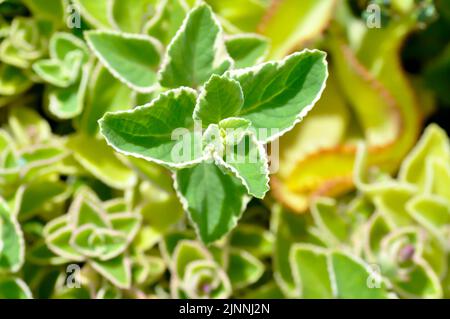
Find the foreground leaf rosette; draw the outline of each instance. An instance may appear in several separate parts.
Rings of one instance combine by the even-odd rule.
[[[315,50],[295,53],[278,62],[270,62],[242,69],[232,69],[232,60],[226,53],[226,47],[220,26],[209,6],[201,4],[190,11],[176,35],[169,44],[160,73],[160,85],[171,89],[160,94],[149,103],[129,111],[108,113],[99,121],[102,134],[108,143],[118,152],[161,164],[173,170],[176,189],[182,203],[202,240],[207,243],[220,239],[234,227],[244,211],[250,195],[262,199],[269,189],[269,160],[264,146],[292,129],[310,111],[321,95],[328,75],[325,53]]]

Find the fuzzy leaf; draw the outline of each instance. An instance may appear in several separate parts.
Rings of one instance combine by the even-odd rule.
[[[14,272],[18,271],[24,262],[25,244],[22,232],[19,224],[7,204],[0,198],[0,247],[0,270]]]
[[[129,86],[134,90],[141,92],[148,92],[152,91],[157,83],[156,70],[160,63],[162,48],[160,42],[149,36],[108,31],[88,31],[85,35],[88,45],[96,56],[107,69],[118,79]]]
[[[305,51],[291,55],[279,62],[270,62],[251,68],[229,71],[225,75],[239,82],[244,94],[244,104],[238,116],[249,120],[255,129],[258,139],[263,142],[269,142],[284,134],[295,126],[311,109],[322,94],[328,74],[325,53],[318,51]]]
[[[221,238],[231,230],[236,224],[242,213],[247,201],[246,194],[246,190],[238,179],[232,175],[224,173],[216,164],[204,162],[193,167],[182,169],[176,172],[176,187],[184,208],[188,213],[203,242],[210,243]]]
[[[7,278],[3,279],[0,279],[0,299],[31,299],[32,295],[30,290],[26,283],[20,279]]]
[[[243,250],[233,249],[230,253],[229,259],[229,263],[227,272],[231,283],[234,289],[240,289],[250,285],[258,281],[261,277],[264,271],[264,267],[263,263],[249,253]]]
[[[216,19],[209,6],[202,4],[190,11],[183,24],[173,39],[169,46],[159,75],[161,85],[165,87],[172,88],[183,86],[197,88],[209,79],[211,75],[216,74],[222,75],[232,65],[232,61],[226,50],[220,25]]]
[[[213,75],[205,85],[203,90],[199,97],[199,99],[194,112],[194,118],[202,121],[202,126],[207,127],[211,124],[217,124],[222,120],[238,115],[244,103],[242,90],[239,83],[236,81],[223,76]]]
[[[198,146],[194,145],[189,154],[185,154],[179,157],[173,154],[174,149],[180,142],[173,138],[173,134],[176,129],[184,128],[189,131],[186,133],[192,137],[195,135],[188,130],[193,128],[194,124],[192,116],[196,101],[196,94],[192,89],[182,88],[183,89],[174,90],[163,93],[159,97],[148,104],[129,111],[110,113],[106,114],[100,122],[101,132],[109,144],[116,150],[124,154],[171,166],[178,166],[197,161],[202,154],[198,150]],[[198,138],[192,138],[191,143],[198,143]],[[188,138],[183,134],[183,142]],[[173,114],[178,114],[174,118]]]

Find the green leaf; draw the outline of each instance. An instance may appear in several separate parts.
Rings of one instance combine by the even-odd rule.
[[[25,253],[25,244],[22,231],[18,222],[8,206],[1,197],[0,199],[0,270],[13,272],[17,272],[21,267],[24,261]]]
[[[263,142],[270,142],[292,129],[309,112],[320,97],[325,87],[325,83],[328,75],[326,57],[325,53],[316,50],[312,51],[307,50],[302,52],[292,54],[279,62],[270,62],[251,68],[230,71],[225,74],[240,83],[244,94],[244,104],[238,117],[250,120],[256,132],[258,139]]]
[[[131,267],[130,262],[127,257],[121,255],[116,258],[104,261],[95,260],[91,260],[90,263],[95,270],[108,280],[114,285],[120,288],[125,289],[129,289],[131,284]]]
[[[108,70],[99,63],[93,70],[87,92],[87,98],[84,110],[80,120],[80,129],[89,135],[95,135],[98,131],[98,120],[106,113],[121,110],[126,110],[131,108],[131,100],[132,90],[111,75]]]
[[[107,28],[105,29],[111,28],[111,24],[109,20],[109,8],[110,0],[98,0],[94,1],[90,0],[72,0],[83,17],[89,24],[97,28]]]
[[[113,32],[114,31],[89,31],[84,34],[88,44],[93,53],[110,72],[114,76],[134,90],[145,93],[150,92],[156,88],[157,82],[156,70],[160,63],[162,48],[161,44],[155,39],[149,36],[143,35]]]
[[[79,115],[83,110],[86,90],[89,78],[91,68],[91,64],[87,64],[82,67],[81,73],[82,73],[77,82],[66,88],[49,87],[48,94],[49,103],[48,105],[49,111],[59,119],[70,119]]]
[[[101,228],[109,228],[111,225],[106,213],[97,201],[90,197],[89,193],[81,191],[81,192],[77,194],[71,205],[69,209],[68,216],[68,220],[71,226],[75,229],[79,228],[85,225],[90,225],[95,226]]]
[[[345,242],[348,237],[348,231],[347,226],[344,221],[342,217],[338,214],[336,205],[336,201],[329,199],[324,198],[316,200],[311,209],[312,215],[316,224],[325,234],[331,238],[336,242]]]
[[[18,106],[11,109],[9,114],[8,123],[13,135],[16,144],[21,147],[30,145],[34,145],[46,142],[51,138],[51,129],[49,123],[38,114],[37,111],[31,108]]]
[[[125,32],[136,33],[140,33],[142,30],[143,23],[145,16],[148,12],[149,6],[155,1],[151,0],[134,0],[132,7],[126,1],[118,0],[110,0],[109,6],[110,12],[110,19],[111,24],[115,26],[119,29]]]
[[[173,39],[169,46],[159,74],[161,86],[172,88],[183,86],[197,88],[209,79],[211,75],[216,74],[221,75],[232,66],[232,61],[226,50],[220,25],[216,19],[209,6],[201,4],[189,12],[181,27]]]
[[[300,1],[294,0],[284,0],[283,2],[277,3],[272,3],[272,7],[268,11],[264,19],[260,20],[259,31],[271,40],[272,46],[270,56],[276,58],[280,58],[305,46],[310,41],[314,41],[322,32],[327,26],[334,15],[337,0],[304,0]]]
[[[160,40],[165,45],[167,45],[175,35],[182,24],[185,17],[189,9],[184,0],[161,0],[154,15],[147,23],[144,28],[144,33],[148,34]]]
[[[102,261],[109,260],[118,256],[124,252],[128,244],[126,236],[120,232],[114,231],[109,229],[99,228],[91,224],[88,224],[76,229],[71,238],[71,244],[77,251],[90,258],[97,258]]]
[[[260,279],[263,274],[264,270],[264,264],[254,256],[244,250],[237,249],[233,249],[230,253],[227,273],[231,283],[234,289],[241,289],[255,283]]]
[[[238,179],[232,175],[224,173],[216,164],[204,162],[190,168],[182,169],[176,172],[176,188],[179,196],[184,208],[188,213],[202,241],[206,243],[210,243],[221,238],[231,230],[236,224],[247,204],[246,190]]]
[[[134,186],[137,181],[137,177],[133,170],[131,169],[120,160],[112,149],[106,144],[104,140],[100,140],[93,137],[89,137],[82,134],[78,134],[70,136],[67,142],[67,147],[73,151],[74,158],[88,171],[97,178],[109,186],[118,189],[126,189]]]
[[[195,261],[202,260],[207,260],[211,259],[211,256],[207,250],[199,243],[194,241],[186,240],[181,240],[176,246],[173,255],[173,269],[174,273],[178,278],[183,279],[185,275],[186,267],[191,263]]]
[[[24,281],[20,279],[6,278],[4,279],[0,279],[0,299],[31,299],[32,297],[31,291]]]
[[[81,52],[75,51],[66,55],[65,59],[63,62],[55,60],[41,60],[33,64],[33,70],[43,79],[47,82],[53,85],[60,87],[65,88],[69,86],[74,83],[77,79],[81,68],[83,56]]]
[[[8,64],[0,64],[0,95],[4,95],[9,96],[13,95],[20,94],[26,91],[31,87],[33,83],[25,73],[25,72],[20,69]]]
[[[399,180],[407,182],[416,185],[423,189],[426,179],[426,159],[431,158],[439,158],[446,162],[450,162],[450,146],[449,139],[445,131],[433,124],[428,126],[420,140],[404,161],[400,169],[399,176]]]
[[[149,104],[136,108],[130,111],[124,111],[106,114],[100,121],[101,134],[105,137],[109,145],[119,152],[161,164],[176,167],[198,162],[202,155],[198,139],[191,130],[194,126],[192,115],[196,101],[196,94],[193,90],[185,88],[164,92]],[[188,154],[181,155],[174,153],[179,146],[185,149],[189,147]],[[182,142],[173,137],[177,129],[181,129]],[[187,142],[188,140],[189,145],[182,145]]]
[[[64,0],[24,0],[25,3],[30,10],[33,14],[33,16],[53,21],[58,25],[62,25],[64,23],[65,13],[65,6],[66,4]]]
[[[345,253],[335,251],[330,254],[330,263],[333,273],[336,296],[341,299],[384,299],[390,298],[380,274],[375,273],[368,266],[358,259]],[[379,284],[379,288],[375,285],[372,287],[368,284],[372,280]]]
[[[265,149],[256,139],[253,134],[245,135],[238,144],[229,146],[227,149],[224,160],[220,160],[219,163],[230,170],[240,179],[250,195],[263,199],[269,188],[269,175],[268,160]]]
[[[226,47],[231,57],[235,63],[235,68],[239,69],[242,68],[251,67],[262,62],[266,56],[268,52],[269,48],[269,43],[267,39],[259,35],[255,34],[238,34],[240,35],[231,36],[226,39]]]
[[[274,246],[274,237],[272,233],[266,230],[262,227],[252,225],[240,224],[233,232],[230,239],[230,243],[231,247],[239,248],[244,250],[259,258],[264,258],[272,255],[273,250]]]
[[[50,57],[57,60],[61,61],[65,60],[68,54],[74,51],[80,51],[83,57],[83,62],[87,62],[89,54],[89,51],[86,45],[81,39],[70,33],[62,32],[58,32],[52,35],[49,45]]]
[[[239,83],[236,81],[223,76],[213,75],[204,86],[198,100],[198,102],[194,111],[194,119],[202,121],[202,126],[207,127],[211,124],[218,124],[221,120],[238,115],[244,103],[242,90]]]
[[[334,295],[328,267],[328,255],[325,249],[311,245],[303,244],[295,244],[291,249],[290,258],[290,262],[295,281],[297,283],[301,298],[310,299],[310,298],[325,299],[330,299],[334,297]]]

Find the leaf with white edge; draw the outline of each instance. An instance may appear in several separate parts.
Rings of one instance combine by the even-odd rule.
[[[219,159],[219,163],[231,171],[240,179],[250,195],[263,199],[269,188],[269,169],[268,158],[264,146],[256,140],[256,138],[252,133],[244,136],[238,144],[232,144],[227,147],[224,159]]]
[[[259,140],[266,143],[274,140],[293,128],[296,124],[302,120],[313,107],[320,97],[324,89],[328,75],[326,56],[324,52],[313,50],[305,50],[293,54],[278,62],[269,62],[250,68],[228,71],[225,75],[239,82],[244,94],[244,104],[238,117],[250,120]]]
[[[244,250],[259,258],[264,258],[272,255],[274,247],[274,237],[272,233],[259,226],[240,224],[233,232],[230,239],[230,243],[231,247],[243,249]]]
[[[236,224],[246,206],[248,199],[246,195],[247,192],[241,181],[231,174],[224,173],[216,164],[204,162],[192,167],[183,169],[176,172],[175,180],[177,193],[182,203],[184,208],[188,213],[202,241],[206,243],[210,243],[221,238],[231,230]]]
[[[258,259],[249,253],[244,250],[236,249],[232,249],[230,253],[227,273],[231,283],[234,289],[241,289],[255,283],[260,279],[264,272],[264,264]]]
[[[67,141],[67,147],[73,151],[73,156],[85,169],[109,186],[118,189],[126,189],[134,186],[137,181],[137,177],[134,171],[122,162],[117,156],[112,148],[108,147],[104,140],[101,140],[89,137],[82,134],[78,134],[69,137]]]
[[[21,267],[24,261],[25,248],[25,244],[22,231],[18,222],[8,206],[1,197],[0,200],[0,222],[1,226],[0,233],[0,241],[2,244],[2,249],[0,249],[0,270],[13,272],[17,272]]]
[[[267,54],[269,49],[269,43],[266,38],[256,34],[238,34],[240,35],[231,36],[226,39],[226,46],[227,50],[234,61],[236,69],[244,68],[253,66],[262,62]]]
[[[198,102],[194,111],[194,119],[202,121],[202,126],[207,127],[211,124],[217,124],[222,120],[238,115],[244,103],[243,93],[239,83],[236,81],[223,76],[213,75],[204,86],[201,93],[198,98]]]
[[[390,297],[385,284],[380,274],[376,273],[367,264],[353,256],[351,256],[346,253],[336,251],[331,253],[329,257],[330,268],[332,269],[332,279],[336,297],[342,299],[386,299]],[[371,288],[368,283],[374,283],[378,285]]]
[[[0,95],[10,96],[23,93],[31,87],[33,83],[25,73],[25,72],[20,69],[8,64],[3,64],[3,62],[0,66]]]
[[[348,230],[343,218],[339,214],[337,210],[337,204],[335,200],[327,198],[321,198],[316,200],[313,204],[311,208],[312,215],[314,220],[316,224],[324,233],[327,236],[335,241],[335,243],[344,242],[348,239]]]
[[[400,169],[399,176],[399,180],[414,184],[422,188],[425,186],[426,178],[426,158],[439,158],[448,163],[450,160],[450,146],[449,139],[445,131],[438,126],[433,124],[428,126],[421,138],[415,147],[405,159]]]
[[[11,130],[16,144],[21,147],[29,145],[34,145],[46,142],[51,138],[51,129],[49,123],[39,115],[35,109],[18,106],[10,109],[8,124]]]
[[[115,213],[109,216],[110,221],[113,229],[125,235],[130,242],[135,236],[139,229],[141,225],[141,219],[140,215],[136,214],[128,213]]]
[[[60,119],[70,119],[79,115],[83,110],[86,90],[92,65],[87,64],[82,67],[81,75],[76,83],[66,88],[50,87],[48,93],[49,104],[48,106],[50,113]]]
[[[225,145],[234,145],[240,143],[244,136],[248,134],[250,130],[251,126],[251,122],[248,120],[242,118],[230,117],[219,122],[219,128],[223,130],[225,134]]]
[[[63,62],[68,54],[74,51],[78,51],[82,54],[83,58],[83,63],[87,62],[89,55],[89,51],[85,43],[81,39],[70,33],[62,32],[56,32],[52,37],[49,44],[50,57]]]
[[[447,186],[450,185],[450,163],[445,161],[441,159],[436,158],[428,161],[427,166],[427,174],[428,179],[424,189],[428,193],[434,194],[450,201],[450,187]]]
[[[220,25],[209,6],[205,4],[201,4],[189,12],[181,27],[171,42],[166,53],[159,75],[161,85],[170,88],[174,88],[184,86],[196,88],[204,83],[214,74],[222,74],[231,67],[233,63],[226,50]]]
[[[147,22],[144,28],[144,33],[148,34],[160,40],[165,45],[167,45],[175,35],[182,24],[189,9],[188,6],[184,0],[164,0],[159,3],[154,16]]]
[[[306,244],[296,244],[292,246],[290,254],[290,262],[294,278],[299,290],[300,295],[299,297],[307,299],[330,299],[334,297],[333,289],[328,266],[328,255],[326,250],[320,247]]]
[[[94,199],[90,198],[89,194],[84,192],[79,192],[76,196],[71,205],[69,209],[68,216],[68,220],[70,225],[75,229],[79,228],[85,225],[92,225],[101,228],[109,228],[111,224],[107,216],[107,214],[103,209],[98,202],[94,201]]]
[[[32,299],[32,294],[29,288],[23,280],[19,279],[8,278],[0,279],[0,299]]]
[[[94,0],[96,1],[88,0],[72,0],[76,6],[79,10],[83,18],[92,26],[99,28],[107,28],[105,29],[111,28],[111,24],[109,20],[109,6],[110,0]]]
[[[445,238],[448,234],[446,230],[450,224],[450,207],[448,201],[444,200],[437,196],[428,195],[415,196],[411,201],[409,201],[406,206],[408,211],[415,220],[421,225],[427,229],[438,238],[442,238],[444,244],[450,245],[450,243],[446,242]]]
[[[143,35],[114,32],[115,31],[89,31],[85,33],[85,37],[90,48],[95,55],[110,72],[114,76],[134,90],[144,93],[150,92],[156,88],[157,84],[157,76],[156,71],[160,63],[161,59],[162,46],[159,41],[149,36]]]
[[[126,236],[119,232],[113,230],[102,228],[98,228],[92,224],[88,224],[77,229],[73,234],[71,238],[71,244],[77,251],[90,258],[97,258],[101,260],[109,260],[116,257],[124,252],[127,247],[128,243]]]
[[[163,93],[149,104],[131,110],[112,113],[107,113],[99,122],[102,135],[106,138],[107,142],[118,152],[173,167],[178,167],[195,163],[201,161],[202,154],[201,149],[201,141],[192,130],[194,126],[192,115],[196,101],[196,92],[188,88],[181,88]],[[185,151],[181,154],[176,153],[178,148]],[[179,132],[180,136],[175,133]]]
[[[114,285],[120,288],[125,289],[129,289],[131,284],[131,266],[130,262],[127,257],[120,255],[113,259],[108,260],[104,261],[96,260],[91,260],[90,263],[95,270],[108,280]]]
[[[199,260],[208,260],[212,258],[209,252],[199,243],[194,241],[186,240],[181,240],[176,246],[173,255],[173,260],[172,264],[174,273],[177,277],[182,279],[184,277],[186,268],[191,262]]]
[[[50,231],[52,224],[47,224],[46,227],[47,231],[43,231],[49,235],[45,235],[45,240],[48,247],[51,251],[57,255],[70,260],[80,262],[84,261],[85,257],[78,252],[70,243],[71,238],[73,234],[73,228],[68,226],[64,226],[57,229],[53,231]]]
[[[33,64],[33,70],[43,79],[47,82],[58,87],[66,88],[74,83],[77,79],[79,75],[82,64],[83,56],[81,52],[77,51],[73,51],[66,55],[64,61],[52,60],[41,60]]]

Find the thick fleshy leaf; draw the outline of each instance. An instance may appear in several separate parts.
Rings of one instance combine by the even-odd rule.
[[[192,115],[196,101],[196,92],[190,89],[183,88],[163,93],[149,104],[131,110],[106,114],[100,121],[101,133],[115,150],[124,154],[175,167],[197,162],[202,155],[200,142],[191,130],[194,126]],[[178,128],[180,130],[182,141],[176,140],[181,136],[174,136]],[[174,152],[179,145],[182,149],[183,154],[178,154]],[[172,114],[177,114],[176,118]]]
[[[241,224],[234,230],[231,236],[230,241],[230,245],[233,247],[242,249],[246,251],[259,258],[263,258],[271,255],[274,247],[274,238],[272,233],[268,231],[261,227],[251,225]]]
[[[62,25],[64,23],[65,11],[65,6],[66,4],[64,0],[24,0],[24,2],[31,11],[34,16],[44,19],[50,20],[58,25]]]
[[[65,59],[68,54],[74,51],[78,51],[82,54],[83,58],[83,62],[87,62],[89,54],[89,51],[86,45],[81,39],[70,33],[62,32],[56,32],[52,37],[49,45],[50,57],[57,60],[62,61]]]
[[[191,263],[198,260],[207,260],[211,259],[211,256],[207,250],[200,244],[196,242],[187,240],[182,240],[177,244],[173,253],[173,269],[174,273],[178,278],[183,279],[185,275],[186,267]]]
[[[127,257],[121,255],[116,258],[104,261],[95,260],[91,260],[90,263],[94,269],[107,279],[114,285],[120,288],[125,289],[129,289],[131,282],[131,266],[129,261]]]
[[[191,10],[169,46],[160,71],[160,82],[163,87],[174,88],[181,86],[196,88],[206,82],[212,74],[223,74],[232,65],[232,61],[226,50],[220,25],[216,19],[209,6],[202,4]]]
[[[329,299],[334,297],[333,289],[328,266],[328,256],[326,250],[315,246],[302,244],[296,244],[291,249],[290,261],[294,277],[297,283],[301,298],[310,299],[308,298]]]
[[[33,83],[24,72],[20,69],[8,64],[0,64],[0,94],[3,95],[9,96],[23,93],[31,87]]]
[[[67,142],[68,148],[72,150],[74,158],[88,171],[103,182],[111,187],[119,189],[125,189],[133,186],[136,184],[137,178],[136,174],[126,165],[122,161],[118,159],[112,148],[108,147],[104,140],[100,140],[93,137],[89,137],[82,134],[70,136]]]
[[[335,200],[329,199],[317,199],[313,205],[311,211],[312,211],[312,215],[317,226],[324,232],[325,236],[328,236],[332,239],[337,242],[344,241],[348,238],[348,229],[345,223],[343,218],[338,214]]]
[[[336,297],[342,299],[385,299],[390,297],[386,289],[386,286],[381,277],[381,274],[378,274],[371,270],[368,265],[357,259],[345,253],[339,252],[333,252],[330,256],[330,262],[333,273],[332,277],[334,281]],[[375,284],[372,286],[367,284],[373,281]]]
[[[88,45],[96,56],[107,69],[118,79],[129,86],[134,90],[141,92],[149,92],[155,89],[157,82],[156,70],[160,63],[162,48],[160,42],[149,36],[108,31],[88,31],[85,35]]]
[[[75,51],[74,52],[68,53],[63,61],[51,60],[41,60],[33,64],[33,70],[43,79],[47,82],[53,85],[60,87],[65,88],[75,83],[79,75],[82,63],[83,56],[81,52]]]
[[[246,251],[237,249],[233,249],[230,253],[227,273],[231,283],[234,289],[240,289],[250,285],[258,281],[261,277],[264,271],[264,266],[262,262],[252,255]]]
[[[91,224],[90,225],[86,225],[79,228],[73,233],[71,240],[71,244],[77,251],[90,258],[97,258],[100,260],[109,260],[118,256],[124,252],[128,244],[126,236],[119,232],[107,229],[98,228]]]
[[[258,140],[266,143],[279,137],[294,127],[309,112],[320,97],[325,87],[325,83],[328,75],[325,53],[318,51],[304,51],[291,55],[279,62],[270,62],[251,68],[229,71],[225,75],[239,82],[244,94],[244,104],[238,117],[249,119],[255,129]]]
[[[450,162],[450,140],[444,131],[436,125],[430,125],[426,130],[421,139],[402,164],[399,175],[399,180],[418,185],[418,186],[422,188],[424,187],[426,179],[426,159],[436,157],[441,159],[446,162]]]
[[[234,61],[235,65],[235,68],[239,69],[242,68],[251,67],[257,64],[262,62],[267,54],[269,49],[269,43],[267,39],[259,35],[253,34],[244,34],[228,37],[226,40],[226,47],[228,52]]]
[[[213,75],[204,86],[202,92],[199,97],[194,114],[194,118],[202,121],[202,126],[207,127],[211,124],[218,124],[220,121],[228,118],[237,116],[239,114],[244,103],[244,98],[240,84],[236,81],[223,76]]]
[[[1,197],[0,200],[0,247],[0,270],[10,272],[14,272],[18,271],[24,262],[25,244],[21,228],[11,210]]]
[[[15,143],[20,147],[39,144],[48,141],[51,136],[51,129],[49,123],[39,115],[37,111],[34,109],[26,107],[15,107],[10,110],[8,123],[13,135]]]
[[[76,83],[66,88],[50,87],[48,94],[49,103],[48,108],[51,113],[58,118],[63,119],[70,119],[79,115],[83,110],[86,90],[92,65],[87,64],[81,68],[81,75]]]
[[[202,241],[206,243],[210,243],[221,238],[226,234],[234,227],[241,216],[248,200],[246,196],[246,190],[235,176],[223,172],[216,164],[204,162],[189,168],[185,168],[176,172],[176,187],[179,196],[184,208],[188,213]]]

